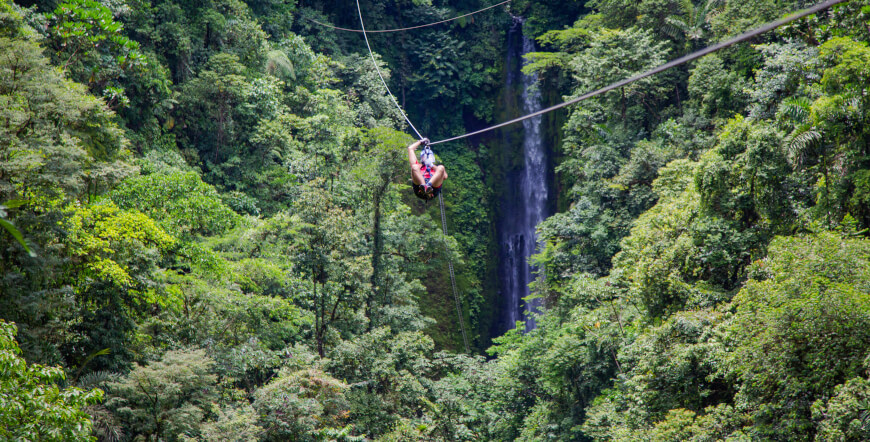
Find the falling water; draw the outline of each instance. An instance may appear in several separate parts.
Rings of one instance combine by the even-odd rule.
[[[526,332],[536,327],[535,320],[529,313],[540,306],[539,300],[533,300],[527,303],[522,299],[530,294],[529,285],[537,276],[537,269],[530,265],[529,257],[539,249],[535,229],[537,224],[544,220],[548,206],[547,171],[547,153],[542,134],[542,117],[523,120],[522,146],[524,162],[520,169],[508,174],[506,196],[502,205],[503,213],[499,237],[501,248],[500,278],[502,295],[505,301],[502,320],[506,329],[512,328],[516,321],[524,320]],[[522,114],[526,114],[540,110],[542,106],[541,94],[535,86],[536,75],[524,75],[519,69],[522,56],[535,50],[534,41],[522,34],[523,19],[516,16],[508,37],[508,67],[515,66],[508,74],[508,90],[512,90],[514,85],[521,87]]]

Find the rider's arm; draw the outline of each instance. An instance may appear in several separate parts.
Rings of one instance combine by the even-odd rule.
[[[417,163],[416,159],[416,155],[415,152],[417,148],[421,143],[421,141],[416,141],[416,142],[408,146],[408,154],[410,167],[415,167],[413,166]]]

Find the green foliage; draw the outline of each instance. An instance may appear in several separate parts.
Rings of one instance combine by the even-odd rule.
[[[317,180],[305,189],[299,199],[297,209],[300,215],[300,231],[293,249],[298,270],[310,284],[305,306],[313,311],[315,316],[314,333],[318,351],[323,356],[327,345],[335,338],[335,326],[337,321],[349,322],[352,328],[360,319],[352,313],[364,301],[360,295],[369,283],[369,261],[359,250],[360,233],[351,228],[353,213],[349,208],[343,207],[327,189],[319,186],[326,183]]]
[[[27,203],[23,200],[10,200],[0,205],[0,224],[6,231],[9,234],[18,242],[25,251],[31,254],[31,256],[36,256],[30,250],[25,241],[21,233],[12,223],[7,220],[7,210],[17,208]]]
[[[0,436],[8,440],[81,441],[95,441],[91,436],[92,423],[84,408],[102,400],[103,392],[98,389],[87,391],[74,387],[60,388],[58,384],[65,379],[65,374],[60,368],[29,364],[20,356],[21,351],[14,339],[17,330],[14,325],[0,320],[0,391],[4,391],[0,406]]]
[[[685,425],[682,421],[706,412],[708,407],[730,399],[733,393],[723,388],[723,381],[718,372],[723,350],[721,334],[715,327],[722,322],[722,313],[707,310],[677,313],[661,326],[650,328],[619,353],[624,380],[595,400],[589,410],[589,418],[584,425],[584,433],[599,439],[631,440],[651,430],[655,435],[652,440],[686,440],[668,434]]]
[[[223,408],[218,411],[218,417],[216,421],[203,424],[200,428],[200,437],[193,440],[210,441],[221,441],[230,440],[236,442],[255,442],[259,440],[262,435],[263,429],[256,425],[258,417],[251,405],[246,404],[237,408]]]
[[[692,176],[696,165],[684,160],[677,160],[661,172],[661,177],[654,183],[654,189],[660,196],[659,203],[641,216],[636,222],[630,236],[622,242],[622,251],[614,257],[614,265],[628,273],[624,276],[631,284],[633,295],[648,309],[651,316],[658,316],[682,307],[692,296],[692,288],[689,284],[694,269],[685,267],[696,263],[692,255],[696,252],[690,228],[699,215],[699,197],[693,183],[685,178]]]
[[[593,36],[588,48],[570,62],[577,85],[577,92],[587,92],[647,70],[663,63],[669,51],[662,42],[657,42],[649,32],[639,28],[621,29],[606,29],[601,29]],[[607,95],[607,107],[618,111],[624,123],[628,122],[628,108],[632,107],[633,112],[636,107],[645,106],[655,108],[669,89],[665,77],[657,76],[644,79],[627,86]],[[641,115],[632,115],[632,120],[641,119]]]
[[[86,285],[92,279],[106,281],[121,287],[135,287],[137,282],[131,274],[131,268],[141,271],[147,269],[147,260],[153,260],[156,253],[165,252],[175,241],[154,223],[150,218],[136,211],[122,211],[112,204],[107,204],[97,204],[75,210],[69,219],[67,227],[70,233],[69,255],[82,264],[79,273],[81,284]]]
[[[120,232],[135,231],[141,226],[148,230],[147,221],[130,214],[115,219],[125,225],[116,224],[110,234],[117,248],[95,257],[85,265],[73,261],[78,252],[71,253],[67,219],[77,207],[87,206],[89,200],[136,171],[124,161],[129,158],[124,139],[112,113],[97,98],[87,95],[83,86],[65,79],[58,70],[52,67],[19,15],[10,24],[19,28],[23,36],[16,38],[0,38],[0,50],[5,56],[0,58],[0,100],[3,123],[0,127],[0,200],[27,200],[27,204],[8,212],[8,221],[21,231],[36,256],[21,254],[19,245],[12,246],[12,236],[1,236],[0,268],[3,274],[0,284],[2,318],[20,323],[22,348],[29,359],[46,363],[59,364],[67,362],[59,353],[59,345],[81,340],[73,326],[82,320],[72,286],[82,282],[91,285],[79,272],[86,268],[92,271],[97,260],[108,258],[107,254],[118,252],[117,262],[137,263],[138,239],[132,237],[127,243]],[[102,233],[79,232],[85,237],[109,240]],[[85,355],[70,355],[73,362]],[[88,352],[104,347],[75,350]],[[105,338],[112,333],[95,333]],[[75,247],[88,248],[82,242]]]
[[[123,25],[116,21],[112,11],[102,3],[92,0],[70,0],[59,4],[51,14],[46,14],[49,21],[47,31],[49,44],[54,51],[54,60],[70,72],[72,79],[88,85],[92,93],[103,96],[109,106],[122,107],[131,104],[117,80],[123,75],[144,62],[144,58],[139,51],[139,44],[122,34]]]
[[[225,149],[235,147],[239,139],[239,131],[244,131],[244,116],[248,102],[252,97],[252,86],[247,78],[243,75],[245,67],[235,54],[220,53],[211,57],[208,63],[197,77],[185,83],[181,94],[180,109],[185,121],[179,123],[187,129],[183,133],[189,139],[188,143],[198,149],[201,155],[216,163],[221,162],[229,158],[232,152]]]
[[[253,405],[260,417],[260,423],[265,429],[264,440],[271,441],[287,440],[312,441],[328,438],[330,431],[343,428],[348,413],[345,395],[348,385],[316,369],[307,369],[298,371],[283,371],[272,381],[257,392]]]
[[[868,412],[870,407],[870,383],[866,378],[856,377],[834,388],[834,395],[828,400],[821,399],[814,403],[812,408],[814,420],[820,421],[817,440],[826,441],[840,440],[845,441],[856,441],[863,440],[870,436],[870,420],[868,420]]]
[[[707,213],[715,213],[724,218],[739,222],[747,228],[756,224],[769,225],[775,230],[780,222],[787,227],[795,209],[788,206],[787,184],[783,179],[788,173],[788,164],[782,152],[782,135],[772,127],[761,122],[753,122],[737,116],[722,129],[716,148],[702,158],[702,171],[697,175],[696,184],[701,194],[701,205]]]
[[[722,117],[729,117],[731,113],[738,111],[744,107],[744,85],[742,79],[735,72],[725,69],[723,61],[719,56],[712,54],[699,60],[693,69],[687,83],[688,94],[700,102],[700,108],[705,115],[712,117],[718,115]]]
[[[69,432],[26,436],[35,439],[90,439],[85,404],[98,438],[181,440],[867,440],[868,256],[866,233],[870,223],[870,161],[867,150],[867,2],[850,2],[762,37],[756,46],[739,46],[606,94],[544,119],[555,159],[559,212],[538,227],[546,247],[535,259],[548,277],[535,287],[548,308],[533,332],[490,337],[496,303],[493,223],[503,170],[517,155],[503,150],[514,134],[490,135],[444,146],[437,152],[451,174],[444,189],[449,236],[440,235],[437,207],[416,201],[408,192],[403,119],[384,90],[358,36],[313,26],[305,17],[357,28],[357,12],[334,2],[310,3],[226,0],[130,2],[67,1],[25,8],[0,0],[0,201],[11,201],[0,214],[0,317],[19,323],[21,351],[29,361],[65,366],[78,387],[106,386],[111,400],[97,406],[97,392],[56,387],[61,371],[23,363],[10,343],[11,366],[38,377],[3,391],[52,394],[50,409],[61,415],[28,426],[0,425],[9,430]],[[587,92],[796,9],[807,2],[732,2],[665,0],[572,2],[515,0],[508,10],[525,18],[523,32],[541,45],[524,69],[537,74],[547,103]],[[434,140],[513,115],[503,53],[511,20],[503,8],[411,33],[371,36],[387,81],[417,127]],[[387,0],[361,3],[368,28],[412,26],[487,6],[478,1]],[[458,326],[445,265],[452,258],[476,348],[495,342],[490,359],[434,351],[459,348]],[[22,253],[22,237],[35,256]]]
[[[723,2],[716,14],[711,17],[710,24],[717,39],[722,40],[726,38],[757,27],[767,22],[771,21],[788,12],[793,11],[800,2],[778,2],[774,0],[763,0],[754,2]]]
[[[565,125],[564,158],[556,169],[564,183],[569,186],[570,206],[567,211],[555,215],[543,224],[541,233],[547,245],[542,257],[556,283],[561,276],[575,271],[602,274],[610,268],[612,258],[619,249],[619,242],[629,231],[631,220],[652,205],[656,199],[649,190],[657,169],[676,156],[662,141],[643,142],[639,135],[655,125],[659,109],[665,108],[670,80],[665,77],[655,77],[609,93],[605,97],[589,100],[572,112]],[[641,28],[619,29],[601,28],[592,33],[587,47],[573,55],[568,63],[574,81],[573,94],[578,95],[650,68],[664,61],[668,51],[664,42],[656,42],[651,32]]]
[[[202,350],[174,350],[166,353],[160,360],[151,362],[143,366],[135,364],[132,371],[120,380],[108,383],[110,397],[106,404],[121,419],[131,436],[141,436],[147,439],[181,440],[183,434],[196,434],[205,414],[210,412],[212,404],[217,398],[216,377],[210,373],[214,362]]]
[[[623,0],[595,0],[589,4],[602,12],[609,24],[618,27],[628,27],[635,25],[650,29],[659,30],[663,29],[667,18],[682,15],[687,12],[692,12],[692,8],[686,6],[686,2],[675,0],[643,0],[639,2],[634,2]]]
[[[348,403],[349,417],[355,424],[355,429],[364,434],[376,435],[388,432],[398,416],[412,416],[420,406],[420,398],[427,394],[421,382],[427,368],[426,358],[433,350],[432,340],[420,332],[405,332],[393,336],[389,328],[380,328],[358,337],[355,343],[346,342],[331,351],[328,367],[330,372],[356,387],[344,393]]]
[[[0,130],[0,139],[5,147],[0,152],[1,177],[0,186],[0,199],[26,199],[37,207],[56,208],[66,196],[93,195],[131,173],[129,165],[120,162],[126,154],[125,143],[120,130],[112,120],[113,116],[97,98],[86,95],[82,86],[65,79],[51,67],[35,42],[23,39],[10,39],[3,37],[0,41],[0,52],[9,55],[0,60],[0,107],[5,123]]]
[[[193,235],[214,235],[224,233],[238,222],[238,216],[234,213],[222,202],[218,193],[213,186],[204,183],[198,173],[172,170],[166,172],[154,173],[129,179],[122,183],[108,194],[109,198],[124,209],[143,208],[147,216],[158,221],[165,230],[178,237],[189,237]]]
[[[784,43],[773,43],[755,46],[763,54],[764,60],[762,67],[756,70],[754,84],[747,85],[746,91],[749,97],[749,115],[756,118],[771,118],[776,110],[776,105],[785,97],[804,94],[810,83],[819,78],[816,65],[818,61],[818,48],[814,46],[809,46],[799,41],[793,41]]]
[[[811,417],[811,406],[816,400],[828,397],[836,386],[860,374],[870,340],[870,308],[870,250],[865,240],[847,240],[825,232],[816,236],[779,238],[771,244],[768,257],[753,265],[753,277],[735,299],[736,314],[728,329],[728,341],[734,346],[726,366],[740,384],[737,400],[748,402],[754,412],[755,430],[764,438],[777,434],[803,434],[809,436],[817,431]]]

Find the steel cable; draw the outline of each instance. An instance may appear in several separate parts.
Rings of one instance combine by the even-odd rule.
[[[506,0],[479,10],[455,17],[431,23],[402,28],[379,30],[375,30],[353,29],[340,27],[321,22],[313,19],[302,17],[306,20],[328,28],[349,32],[366,33],[384,33],[399,32],[423,28],[437,25],[473,15],[502,5],[510,2],[510,0]]]
[[[467,335],[463,322],[461,303],[455,281],[455,275],[449,248],[446,238],[447,234],[446,223],[446,218],[442,195],[443,194],[439,193],[439,198],[442,226],[442,230],[444,238],[445,251],[447,255],[449,273],[451,281],[451,285],[456,305],[457,313],[463,338],[463,341],[466,353],[470,352]],[[362,31],[369,52],[374,66],[388,94],[397,108],[417,135],[419,139],[423,138],[413,125],[399,105],[386,83],[378,67],[369,43],[366,32],[363,18],[358,0],[356,0]]]
[[[375,69],[379,76],[388,94],[391,98],[396,107],[402,115],[405,120],[417,135],[419,140],[423,138],[411,122],[391,92],[378,66],[370,46],[367,36],[359,2],[359,0],[356,0],[356,3],[359,15],[363,35]]]
[[[704,56],[708,54],[747,40],[791,22],[826,9],[849,0],[829,0],[798,12],[727,40],[671,61],[642,73],[609,85],[600,89],[585,94],[565,102],[501,123],[486,128],[430,143],[432,145],[440,144],[465,138],[483,133],[557,110],[624,86]]]
[[[438,196],[440,208],[443,234],[444,238],[445,252],[447,256],[449,273],[459,322],[462,334],[465,350],[467,354],[470,353],[469,344],[463,318],[461,302],[456,285],[453,265],[448,244],[446,239],[447,234],[445,208],[442,195],[440,192]]]

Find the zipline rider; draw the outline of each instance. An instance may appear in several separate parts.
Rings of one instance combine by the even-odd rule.
[[[425,200],[430,200],[436,197],[440,194],[442,185],[444,181],[448,177],[446,169],[443,165],[434,165],[434,155],[430,147],[428,138],[425,138],[408,146],[408,156],[413,182],[412,186],[414,192],[417,197]],[[416,149],[422,144],[424,149],[421,151],[419,164],[416,158]]]

